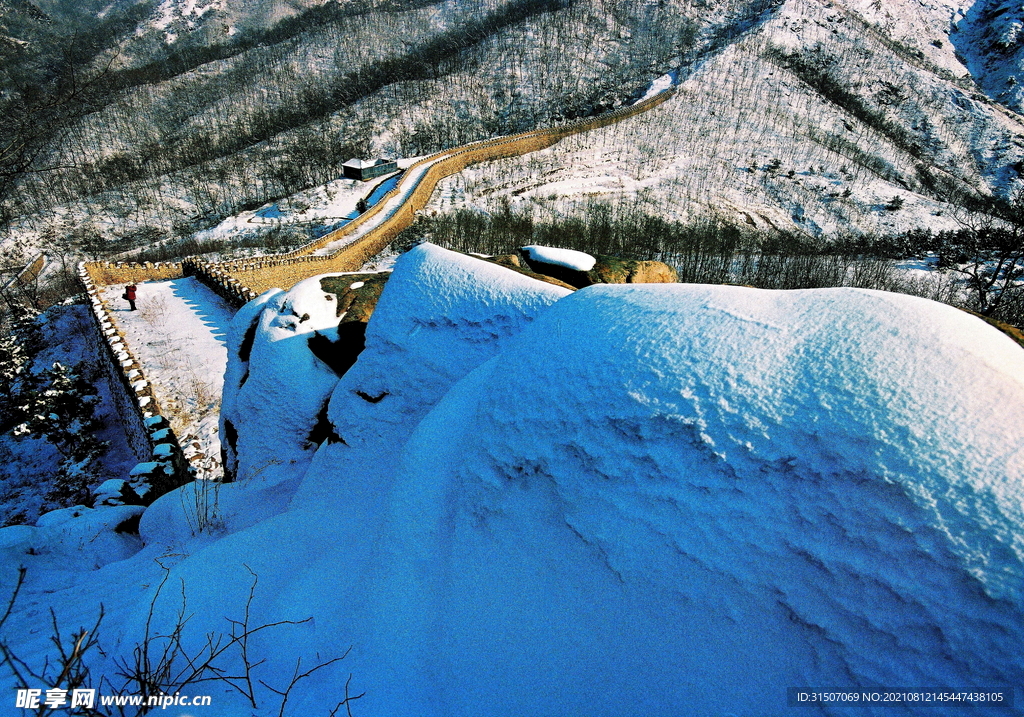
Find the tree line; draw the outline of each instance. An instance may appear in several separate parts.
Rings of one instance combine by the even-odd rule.
[[[663,261],[676,269],[682,282],[743,285],[769,289],[798,289],[847,286],[912,294],[964,308],[1024,328],[1024,223],[998,225],[991,218],[982,224],[939,233],[924,229],[885,235],[847,235],[817,238],[797,231],[763,231],[709,219],[684,223],[595,202],[577,217],[541,221],[507,207],[489,214],[462,209],[435,216],[422,216],[395,241],[402,248],[424,239],[461,252],[495,255],[514,253],[519,246],[538,244],[630,259]],[[928,278],[899,270],[896,261],[930,256],[937,270]]]

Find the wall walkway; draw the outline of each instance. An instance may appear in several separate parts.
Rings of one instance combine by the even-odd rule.
[[[567,124],[474,143],[462,147],[440,152],[420,160],[408,168],[401,182],[368,211],[348,224],[289,253],[215,263],[195,257],[184,260],[185,272],[197,276],[224,297],[240,305],[272,287],[287,289],[303,279],[322,273],[354,271],[383,249],[403,230],[412,224],[416,213],[427,204],[438,182],[473,164],[521,155],[549,147],[566,137],[610,125],[650,110],[671,98],[676,88],[671,87],[644,100],[595,117],[581,119]]]

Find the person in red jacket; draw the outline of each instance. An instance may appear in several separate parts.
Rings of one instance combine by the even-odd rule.
[[[131,312],[136,310],[136,295],[137,287],[135,284],[131,284],[126,287],[123,296],[129,303]]]

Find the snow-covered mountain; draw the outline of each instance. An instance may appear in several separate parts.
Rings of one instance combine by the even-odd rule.
[[[195,695],[208,687],[218,715],[275,713],[327,714],[351,693],[356,714],[792,714],[791,689],[1000,691],[1024,682],[1024,495],[1024,363],[1019,347],[975,317],[919,298],[852,289],[771,292],[736,286],[593,286],[576,292],[425,243],[400,257],[367,329],[360,359],[340,378],[309,346],[339,340],[336,298],[315,279],[265,294],[239,312],[230,331],[221,434],[236,483],[193,482],[145,508],[68,509],[0,530],[0,638],[7,663],[55,672],[47,609],[64,635],[107,614],[84,648],[95,687],[137,693],[150,689],[162,654],[191,667]],[[260,207],[316,217],[359,201],[355,181],[338,179],[349,157],[410,156],[596,114],[633,101],[669,71],[678,91],[654,110],[527,155],[474,166],[442,182],[425,212],[481,211],[543,222],[593,216],[652,217],[679,227],[713,219],[767,237],[783,232],[808,240],[958,227],[979,197],[1011,198],[1024,184],[1020,7],[1001,1],[888,0],[443,0],[83,2],[0,0],[0,243],[5,271],[41,248],[62,266],[83,255],[177,254],[261,246],[270,226],[249,221]],[[931,704],[857,705],[857,714],[935,714]],[[1,674],[0,714],[11,711],[16,678]],[[960,705],[970,714],[1009,714],[1003,703]],[[305,224],[279,230],[279,247],[305,239]],[[833,705],[817,705],[816,714],[848,714]]]
[[[28,251],[58,235],[89,251],[138,247],[194,233],[240,211],[333,181],[350,156],[408,156],[601,111],[634,98],[658,75],[674,68],[682,85],[673,103],[645,116],[561,143],[540,155],[485,166],[449,180],[432,208],[470,207],[490,211],[508,200],[535,217],[578,215],[588,201],[620,206],[625,197],[640,210],[675,222],[710,217],[760,230],[791,229],[811,236],[951,227],[949,202],[986,194],[1008,197],[1019,186],[1024,157],[1024,126],[1016,112],[1016,10],[993,3],[842,0],[624,2],[613,6],[551,0],[420,3],[204,3],[168,1],[94,7],[95,24],[79,73],[103,76],[86,105],[54,125],[52,142],[36,161],[54,169],[21,175],[6,194],[6,248]],[[55,7],[40,6],[36,23],[50,37],[60,36]],[[28,5],[4,15],[29,23]],[[885,209],[898,196],[902,210]],[[29,52],[18,44],[12,58]]]
[[[447,180],[433,200],[436,212],[464,207],[495,211],[511,202],[517,210],[540,218],[578,215],[596,200],[633,211],[685,221],[708,216],[763,230],[784,228],[826,237],[842,233],[892,233],[920,227],[938,230],[957,227],[946,204],[960,193],[991,192],[1003,195],[1019,186],[1024,127],[1019,116],[980,94],[950,42],[953,10],[945,5],[886,3],[884,13],[867,4],[788,0],[759,16],[757,24],[724,48],[687,69],[676,98],[646,116],[571,140],[536,155],[474,168]],[[991,80],[980,60],[968,62],[985,88]],[[900,198],[900,211],[886,209],[894,196]]]

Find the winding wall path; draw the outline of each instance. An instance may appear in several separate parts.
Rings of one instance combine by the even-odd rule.
[[[191,479],[179,440],[162,414],[153,388],[110,313],[121,289],[107,288],[146,281],[172,282],[192,274],[236,309],[271,287],[289,289],[297,282],[317,274],[355,270],[380,251],[414,220],[416,212],[425,206],[438,182],[474,163],[521,155],[551,146],[563,138],[615,123],[659,106],[675,93],[674,85],[636,103],[595,117],[582,119],[560,126],[472,143],[423,158],[407,168],[400,182],[369,210],[341,228],[290,253],[217,263],[190,256],[182,262],[166,263],[83,262],[79,266],[79,280],[90,298],[100,334],[108,345],[112,366],[122,382],[131,425],[136,426],[142,452],[151,447],[155,457],[167,463],[170,483],[159,492]]]
[[[472,164],[521,155],[549,147],[566,137],[610,125],[645,112],[661,104],[674,95],[675,87],[671,86],[641,101],[595,117],[582,119],[557,127],[541,129],[479,142],[440,152],[419,160],[407,169],[400,182],[371,209],[348,224],[290,253],[215,263],[194,256],[185,260],[185,271],[196,275],[227,298],[240,305],[272,287],[287,289],[303,279],[322,273],[354,271],[387,246],[398,234],[412,223],[416,213],[426,205],[438,182]]]

